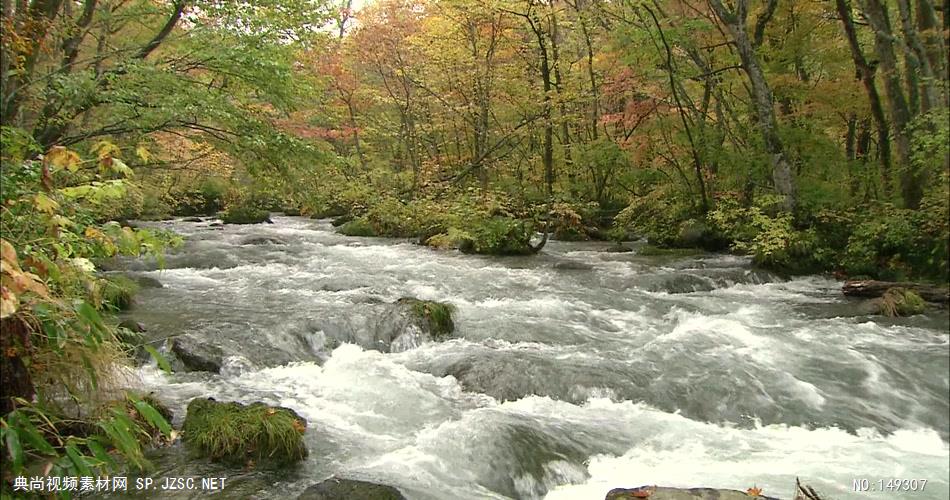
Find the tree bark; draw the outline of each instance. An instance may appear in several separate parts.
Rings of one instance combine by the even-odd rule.
[[[912,165],[908,128],[912,117],[908,103],[901,84],[901,78],[894,46],[896,39],[893,34],[887,9],[881,0],[862,0],[863,9],[871,26],[875,33],[875,49],[883,74],[886,92],[895,128],[897,151],[900,167],[900,185],[901,195],[905,208],[917,209],[919,206],[923,191],[921,172]]]
[[[796,185],[791,165],[786,155],[782,141],[778,134],[778,126],[773,107],[774,103],[772,93],[748,35],[745,25],[748,9],[748,0],[737,0],[736,12],[729,11],[720,0],[708,0],[716,15],[725,26],[732,37],[743,65],[744,70],[751,84],[754,104],[758,120],[758,125],[764,141],[767,153],[771,156],[773,185],[783,198],[782,208],[787,211],[794,211],[797,201]]]
[[[881,98],[875,83],[875,68],[869,65],[861,49],[855,28],[851,11],[851,6],[848,0],[836,0],[836,8],[848,41],[856,72],[856,77],[861,80],[867,94],[872,116],[876,125],[879,152],[880,172],[887,193],[890,182],[892,166],[891,161],[890,133]]]

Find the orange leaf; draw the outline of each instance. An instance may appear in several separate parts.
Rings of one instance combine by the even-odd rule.
[[[746,493],[750,496],[756,497],[761,495],[762,489],[755,486],[754,486],[747,489]]]

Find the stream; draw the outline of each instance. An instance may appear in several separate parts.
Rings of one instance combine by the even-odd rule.
[[[791,498],[796,476],[834,499],[869,498],[947,499],[950,495],[950,350],[947,309],[909,318],[887,319],[859,314],[856,301],[841,296],[840,283],[817,275],[786,280],[751,267],[745,257],[715,254],[654,257],[605,252],[609,243],[551,241],[537,256],[498,258],[431,250],[403,240],[336,235],[328,221],[276,215],[273,225],[221,226],[177,220],[148,224],[184,234],[187,244],[167,255],[164,268],[149,260],[122,260],[123,271],[160,280],[163,288],[143,288],[129,316],[147,326],[152,341],[184,335],[219,347],[228,355],[220,374],[184,371],[166,374],[149,364],[137,369],[142,385],[170,404],[179,426],[189,400],[200,397],[290,406],[308,420],[309,458],[291,470],[236,470],[190,458],[180,445],[156,453],[156,476],[228,476],[224,498],[293,498],[310,485],[336,475],[395,485],[411,500],[496,499],[601,500],[609,489],[647,484],[682,487],[762,488],[764,494]],[[456,309],[454,338],[380,352],[371,348],[388,304],[407,296],[452,303]],[[853,492],[853,480],[927,479],[924,492]],[[152,492],[151,498],[202,498],[203,492]]]

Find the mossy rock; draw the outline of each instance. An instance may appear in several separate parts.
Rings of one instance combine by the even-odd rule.
[[[332,219],[331,224],[334,227],[339,227],[353,220],[354,216],[349,214],[345,214],[336,217]]]
[[[878,313],[890,317],[899,317],[910,316],[923,313],[926,309],[926,302],[914,291],[903,288],[889,288],[881,298],[876,300],[876,306]]]
[[[452,316],[455,309],[453,305],[446,303],[431,301],[426,301],[413,298],[401,298],[397,303],[408,305],[413,315],[428,328],[428,331],[432,338],[437,340],[450,335],[454,332],[455,327]]]
[[[259,402],[246,405],[235,402],[218,402],[211,398],[196,398],[189,403],[182,429],[184,442],[200,455],[216,461],[247,465],[284,465],[298,461],[306,457],[308,453],[303,437],[308,422],[291,409],[271,406]]]
[[[101,283],[101,301],[103,306],[115,310],[126,310],[132,307],[135,294],[139,291],[140,286],[135,280],[124,275],[112,275],[103,279]]]
[[[365,219],[357,218],[345,223],[338,228],[338,232],[344,235],[350,236],[369,237],[378,236],[375,230]]]
[[[226,224],[247,224],[272,223],[269,212],[265,210],[251,207],[231,207],[221,215],[222,221]]]

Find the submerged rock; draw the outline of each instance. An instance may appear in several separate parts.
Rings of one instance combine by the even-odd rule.
[[[242,245],[285,245],[288,243],[281,239],[276,237],[260,236],[250,237],[246,238],[239,243]]]
[[[300,500],[405,500],[405,496],[397,489],[391,486],[378,484],[357,480],[337,478],[335,477],[309,487],[297,498]]]
[[[560,270],[591,270],[595,267],[593,265],[588,263],[572,260],[563,260],[555,263],[553,267]]]
[[[235,402],[219,402],[211,398],[197,398],[188,403],[187,412],[182,428],[184,442],[201,455],[216,460],[254,465],[285,464],[301,460],[309,454],[302,438],[308,422],[290,408],[274,407],[258,402],[247,405]]]
[[[171,351],[175,354],[187,371],[203,371],[219,373],[225,356],[222,350],[218,346],[203,342],[189,335],[183,335],[174,339],[171,344]]]
[[[191,222],[196,223],[203,222],[203,219],[200,217],[192,216],[190,217],[186,217],[181,220],[184,222]]]
[[[736,490],[705,488],[679,488],[643,486],[636,488],[616,488],[609,491],[604,500],[636,500],[642,498],[648,498],[652,500],[748,500],[752,499],[771,500],[778,500],[774,498],[762,495],[752,496],[747,493]]]

